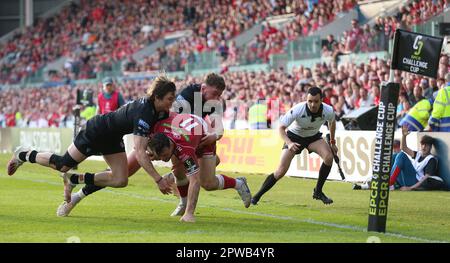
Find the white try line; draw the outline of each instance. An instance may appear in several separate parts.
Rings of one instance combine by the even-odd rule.
[[[225,208],[209,205],[203,205],[199,204],[198,207],[207,208],[211,208],[243,215],[245,214],[250,215],[269,218],[273,218],[283,220],[303,223],[307,223],[317,225],[335,228],[351,230],[361,232],[368,232],[365,228],[357,226],[317,221],[311,218],[307,219],[299,219],[294,217],[288,216],[283,216],[277,215],[258,212],[252,212],[229,208]],[[156,201],[166,203],[174,203],[173,201],[161,198],[142,195],[141,194],[121,192],[112,188],[107,188],[102,190],[102,192],[107,192],[112,194],[130,197],[143,200]],[[439,240],[435,240],[412,236],[400,234],[401,233],[373,233],[377,235],[394,237],[411,240],[419,242],[436,243],[448,243],[448,241]],[[32,179],[20,177],[13,177],[14,179],[54,185],[62,186],[62,183],[58,183],[41,179]]]

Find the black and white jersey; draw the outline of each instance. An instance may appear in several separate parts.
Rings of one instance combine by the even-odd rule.
[[[207,102],[203,99],[201,91],[201,84],[191,84],[186,87],[176,96],[176,100],[174,104],[174,111],[178,113],[192,114],[200,117],[204,118],[208,115],[211,115],[216,112],[220,113],[225,111],[224,107],[221,112],[220,110],[216,111],[216,108],[222,106],[223,108],[222,102],[212,101]]]
[[[98,115],[88,121],[86,125],[86,129],[96,134],[111,135],[121,136],[132,133],[135,135],[147,137],[155,123],[160,120],[164,119],[168,117],[168,113],[164,112],[156,112],[154,105],[147,97],[143,97],[127,104],[121,107],[117,110],[103,115]]]
[[[285,115],[281,117],[280,121],[280,125],[287,127],[289,131],[301,137],[308,137],[313,136],[318,133],[322,125],[326,122],[330,122],[335,120],[335,115],[334,111],[332,107],[322,102],[322,109],[321,116],[314,116],[314,118],[307,108],[307,102],[301,102],[289,110]]]

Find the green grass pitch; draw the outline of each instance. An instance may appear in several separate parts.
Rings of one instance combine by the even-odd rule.
[[[168,216],[179,202],[174,195],[166,196],[161,194],[153,181],[141,170],[130,179],[128,187],[121,189],[112,189],[102,190],[86,198],[74,209],[69,217],[63,218],[56,217],[56,209],[63,199],[62,182],[56,171],[36,165],[25,164],[10,178],[6,173],[6,164],[10,155],[0,154],[0,242],[66,242],[71,237],[76,237],[82,242],[152,242],[156,243],[179,242],[253,242],[287,242],[291,243],[306,242],[366,242],[375,236],[382,242],[450,242],[450,192],[391,192],[389,200],[389,210],[386,234],[367,232],[369,191],[353,191],[348,183],[328,181],[325,185],[324,192],[335,200],[333,205],[326,206],[311,197],[316,181],[312,180],[286,177],[264,196],[258,205],[245,209],[235,190],[231,189],[211,192],[201,191],[196,214],[197,220],[195,224],[180,223],[177,218]],[[234,177],[246,175],[252,192],[257,192],[266,175],[228,174]],[[80,165],[79,171],[93,172],[103,170],[106,166],[105,162],[87,161]],[[167,168],[159,171],[166,172]]]

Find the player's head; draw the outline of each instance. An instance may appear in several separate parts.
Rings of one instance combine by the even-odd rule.
[[[175,147],[174,143],[164,134],[162,133],[155,133],[149,142],[148,147],[152,155],[151,159],[154,160],[161,160],[165,162],[168,162],[171,158],[173,154]]]
[[[421,138],[420,143],[420,149],[424,155],[427,155],[431,153],[431,150],[434,143],[434,138],[431,137],[427,135],[425,135]]]
[[[163,76],[158,76],[152,83],[150,87],[147,91],[147,95],[149,96],[150,101],[154,102],[155,107],[157,111],[162,111],[169,112],[170,109],[175,99],[175,95],[176,87],[174,83]]]
[[[225,88],[225,83],[224,78],[215,73],[211,73],[206,76],[206,77],[204,82],[201,87],[202,96],[204,100],[208,101],[209,100],[219,100],[219,99],[223,92]]]
[[[105,77],[102,81],[103,91],[106,93],[111,94],[114,90],[114,83],[112,78],[110,77]]]
[[[307,105],[309,109],[312,113],[316,113],[319,111],[322,101],[322,92],[320,88],[316,87],[312,87],[308,89],[307,96]]]

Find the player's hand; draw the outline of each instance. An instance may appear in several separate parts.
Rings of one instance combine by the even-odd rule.
[[[218,137],[214,134],[208,134],[210,135],[205,136],[201,139],[200,144],[199,143],[198,147],[201,148],[207,145],[211,145],[215,143],[217,138]]]
[[[408,128],[408,125],[403,125],[402,128],[402,134],[403,136],[407,136],[410,132]]]
[[[291,142],[287,144],[289,150],[293,152],[298,152],[296,151],[300,150],[301,145],[297,143]]]
[[[168,194],[172,193],[172,189],[171,185],[167,180],[167,179],[163,177],[157,184],[162,194]]]

